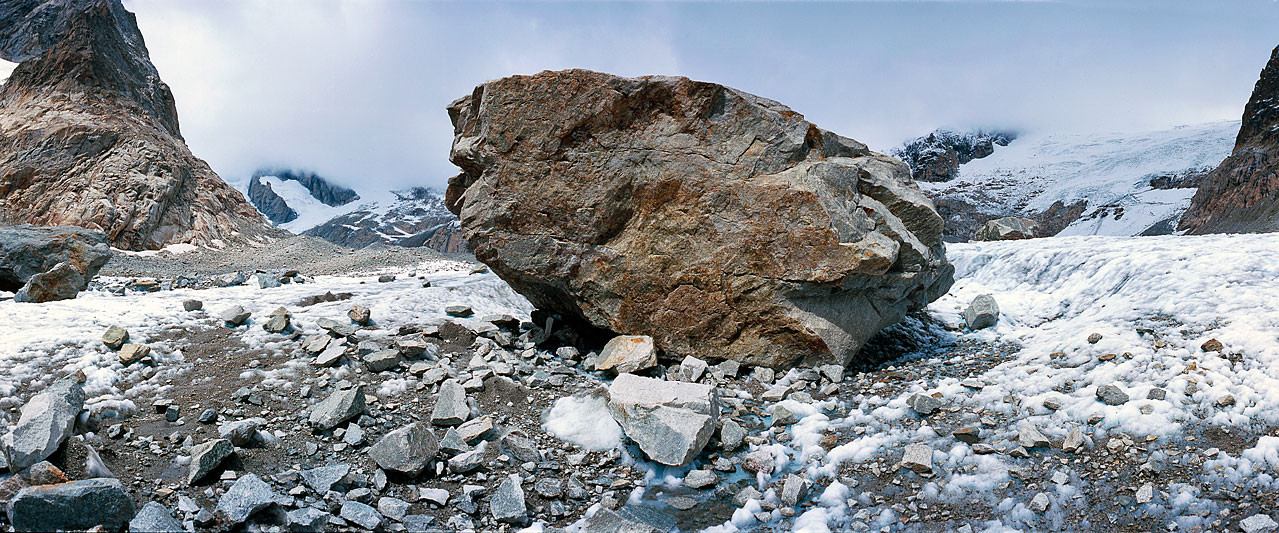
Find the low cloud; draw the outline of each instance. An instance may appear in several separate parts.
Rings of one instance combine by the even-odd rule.
[[[223,177],[238,184],[261,165],[307,168],[361,190],[440,185],[457,170],[446,161],[452,133],[444,107],[483,81],[511,74],[576,67],[627,75],[676,74],[729,85],[786,103],[823,127],[885,149],[938,127],[992,127],[1058,131],[1138,130],[1237,118],[1274,43],[1269,41],[1279,13],[1274,4],[1152,4],[1146,8],[1100,4],[908,3],[543,3],[242,0],[215,2],[125,1],[136,14],[154,62],[176,96],[184,135],[197,155],[206,158]]]

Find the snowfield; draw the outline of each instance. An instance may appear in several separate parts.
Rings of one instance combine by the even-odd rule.
[[[992,155],[961,165],[958,178],[948,182],[918,184],[934,198],[951,197],[967,200],[987,212],[1005,215],[1042,212],[1059,201],[1068,206],[1082,200],[1088,202],[1084,217],[1067,227],[1060,235],[1137,235],[1159,222],[1179,216],[1188,207],[1195,188],[1161,190],[1152,188],[1149,181],[1155,177],[1214,168],[1231,153],[1239,126],[1239,121],[1224,121],[1149,132],[1096,134],[1025,134],[1004,147],[997,146]]]
[[[934,464],[948,474],[923,483],[915,503],[984,502],[1002,512],[983,527],[988,531],[1067,529],[1060,516],[1066,508],[1111,503],[1092,500],[1078,471],[1062,462],[1063,482],[1044,487],[1055,503],[1041,517],[1027,508],[1035,492],[1003,499],[992,489],[1009,480],[1016,463],[1004,455],[975,455],[973,448],[923,421],[915,428],[900,423],[915,416],[906,404],[910,395],[935,393],[964,411],[1001,411],[1060,443],[1074,427],[1087,431],[1086,446],[1093,447],[1109,436],[1130,435],[1172,446],[1186,445],[1187,425],[1215,426],[1247,435],[1261,433],[1279,424],[1279,263],[1273,260],[1279,234],[1145,237],[1074,237],[986,243],[948,244],[947,254],[957,267],[955,288],[928,308],[932,315],[955,327],[962,325],[961,311],[979,294],[993,294],[1002,309],[997,326],[965,335],[976,339],[1020,344],[1014,358],[974,378],[985,387],[975,391],[954,378],[912,385],[894,396],[864,395],[847,402],[826,401],[788,407],[805,409],[807,415],[787,429],[792,438],[786,446],[764,445],[787,463],[772,476],[759,475],[759,490],[798,470],[813,482],[823,508],[810,510],[793,521],[796,532],[894,527],[899,517],[893,509],[874,509],[875,493],[853,489],[849,498],[827,497],[820,487],[842,493],[837,476],[843,466],[897,453],[909,443],[931,444]],[[1141,510],[1175,528],[1204,527],[1221,508],[1207,497],[1209,487],[1255,485],[1266,490],[1279,489],[1279,438],[1264,436],[1237,455],[1213,449],[1196,484],[1171,484],[1155,489],[1165,494]],[[827,451],[816,444],[824,431],[861,427],[861,436]],[[1121,406],[1107,406],[1096,399],[1097,386],[1118,385],[1131,399]],[[752,512],[739,512],[717,531],[750,530],[758,525]],[[1017,439],[1018,426],[982,438],[984,444]],[[1204,352],[1200,346],[1213,337],[1225,345],[1222,354]],[[1155,451],[1148,462],[1179,462],[1180,458]],[[1147,399],[1155,387],[1166,391],[1165,400]],[[1043,405],[1050,398],[1061,404],[1055,411]],[[1094,332],[1103,336],[1095,345],[1086,340]],[[784,523],[774,510],[773,526]],[[764,498],[777,501],[770,488]]]

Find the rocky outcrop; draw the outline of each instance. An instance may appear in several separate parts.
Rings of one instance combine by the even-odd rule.
[[[0,5],[0,57],[20,63],[0,90],[0,224],[75,225],[104,231],[113,246],[128,249],[152,249],[176,242],[207,244],[265,238],[274,233],[243,196],[220,179],[205,162],[193,156],[181,138],[173,96],[151,63],[134,18],[117,0],[18,0]]]
[[[899,160],[869,151],[863,144],[820,129],[779,103],[716,84],[675,77],[624,78],[580,69],[510,77],[486,83],[448,107],[456,131],[450,159],[464,171],[450,181],[445,202],[461,219],[463,234],[476,256],[535,305],[619,334],[649,335],[669,358],[734,359],[754,365],[784,367],[798,363],[848,363],[872,334],[945,293],[954,280],[941,244],[942,220]]]
[[[1276,47],[1263,70],[1244,111],[1233,152],[1214,171],[1204,178],[1188,209],[1181,219],[1178,228],[1194,234],[1217,233],[1246,233],[1279,231],[1279,47]]]
[[[284,181],[295,181],[302,185],[317,201],[329,206],[341,206],[360,199],[359,195],[351,189],[334,184],[312,172],[283,169],[270,170],[264,169],[254,173],[247,189],[248,198],[272,223],[281,224],[298,219],[298,213],[262,178],[268,176]]]
[[[912,178],[920,181],[937,182],[948,181],[958,176],[959,166],[975,159],[986,157],[994,152],[994,146],[1006,146],[1017,137],[1015,133],[978,131],[972,132],[958,132],[947,130],[938,130],[926,136],[918,138],[893,151],[893,155],[903,160],[911,169]]]
[[[0,290],[19,293],[21,301],[47,301],[72,297],[87,287],[89,281],[111,259],[111,251],[102,232],[69,226],[44,228],[27,225],[0,227]]]
[[[1039,225],[1032,220],[1018,217],[1003,217],[989,221],[973,235],[973,240],[980,241],[994,241],[1027,239],[1035,237]]]
[[[397,199],[384,210],[374,204],[335,218],[303,232],[304,235],[315,236],[343,246],[359,248],[379,243],[408,247],[424,247],[447,253],[463,253],[468,250],[456,216],[445,208],[444,201],[437,193],[427,188],[419,187],[393,193]]]

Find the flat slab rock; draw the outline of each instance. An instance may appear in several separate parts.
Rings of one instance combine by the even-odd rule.
[[[666,465],[683,466],[691,462],[706,445],[717,427],[720,410],[718,392],[714,386],[674,381],[666,381],[627,374],[617,376],[609,389],[609,409],[627,437],[634,441],[649,459]]]
[[[108,531],[122,530],[134,516],[134,506],[131,497],[118,480],[107,478],[93,478],[51,485],[28,487],[19,491],[9,503],[7,513],[13,528],[18,531],[87,530],[101,525]]]
[[[449,181],[446,206],[460,217],[463,235],[477,258],[536,306],[621,334],[651,336],[659,350],[676,361],[686,356],[784,368],[800,362],[847,364],[873,334],[944,294],[953,283],[953,267],[946,261],[941,240],[943,221],[901,161],[869,151],[864,144],[818,128],[780,103],[717,84],[663,76],[627,78],[583,70],[568,70],[491,80],[448,106],[455,133],[450,158],[463,172]]]

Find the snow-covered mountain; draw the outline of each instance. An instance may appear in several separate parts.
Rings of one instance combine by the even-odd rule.
[[[426,247],[448,253],[466,252],[457,218],[445,208],[442,196],[430,189],[421,187],[398,191],[356,191],[334,184],[315,174],[284,170],[255,173],[246,191],[253,203],[279,227],[294,233],[315,236],[343,246],[359,248],[379,243],[407,247]]]
[[[361,204],[355,209],[337,216],[303,231],[303,234],[321,237],[329,241],[351,247],[361,247],[380,242],[387,244],[410,247],[426,247],[448,253],[466,252],[466,245],[462,238],[459,220],[445,208],[443,198],[430,189],[419,187],[400,191],[391,191],[392,198]]]
[[[934,200],[947,223],[946,234],[952,240],[967,240],[988,219],[1013,215],[1036,219],[1049,235],[1132,235],[1170,233],[1189,204],[1200,178],[1230,154],[1239,125],[1238,121],[1226,121],[1147,132],[1098,134],[1023,134],[1004,146],[996,146],[990,155],[961,165],[954,180],[918,183]]]

